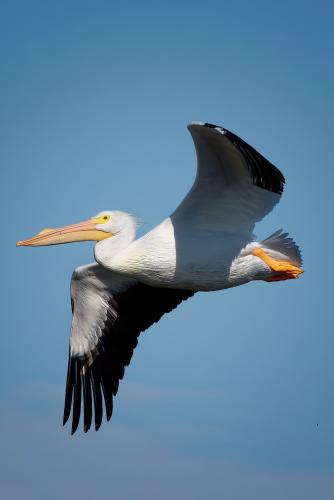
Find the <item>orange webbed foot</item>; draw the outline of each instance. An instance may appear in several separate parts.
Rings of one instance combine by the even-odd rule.
[[[278,273],[265,279],[265,281],[271,282],[272,281],[278,281],[290,279],[294,279],[298,278],[300,274],[304,272],[303,270],[287,261],[272,259],[261,247],[257,247],[253,249],[253,255],[259,258],[264,261],[273,272]]]

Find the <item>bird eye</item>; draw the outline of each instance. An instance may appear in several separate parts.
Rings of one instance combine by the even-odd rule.
[[[110,217],[111,216],[105,215],[101,217],[102,221],[105,222],[109,221]]]

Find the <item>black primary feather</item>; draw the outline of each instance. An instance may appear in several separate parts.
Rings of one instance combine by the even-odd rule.
[[[242,139],[233,133],[226,129],[217,125],[206,123],[203,126],[210,128],[216,129],[225,135],[240,152],[242,154],[247,165],[248,170],[252,177],[253,183],[257,186],[267,190],[281,195],[284,189],[285,180],[282,172],[256,150]]]
[[[71,434],[73,434],[77,429],[79,422],[80,418],[81,406],[81,389],[82,385],[81,380],[81,372],[82,368],[79,359],[73,360],[75,368],[74,369],[74,387],[73,408],[72,425]]]

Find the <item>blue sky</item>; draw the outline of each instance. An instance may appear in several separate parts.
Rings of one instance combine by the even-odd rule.
[[[334,442],[332,290],[333,137],[333,8],[330,2],[207,1],[159,2],[29,2],[2,1],[0,17],[1,59],[1,207],[3,222],[1,300],[2,307],[1,424],[0,474],[4,499],[98,498],[175,500],[212,498],[243,499],[330,499],[334,486]],[[113,421],[96,433],[69,435],[69,429],[61,427],[70,319],[69,284],[72,269],[92,260],[92,243],[46,248],[16,249],[15,242],[43,228],[72,223],[106,209],[123,209],[137,214],[143,220],[143,233],[171,212],[191,186],[195,171],[195,152],[185,124],[195,119],[223,125],[247,140],[283,171],[288,184],[280,204],[255,230],[261,239],[280,227],[289,231],[303,250],[305,274],[296,282],[256,283],[228,291],[197,295],[165,318],[142,337],[116,399]]]

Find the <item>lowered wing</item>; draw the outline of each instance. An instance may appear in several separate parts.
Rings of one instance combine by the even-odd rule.
[[[81,407],[83,406],[84,418],[84,431],[87,432],[91,426],[93,410],[96,430],[101,426],[103,411],[103,398],[107,421],[111,418],[113,407],[113,398],[118,390],[119,381],[123,378],[125,366],[129,365],[139,334],[161,318],[162,314],[168,313],[184,300],[192,296],[194,291],[154,288],[110,272],[98,264],[93,264],[76,269],[73,274],[71,285],[71,297],[73,314],[70,341],[69,359],[65,398],[64,425],[69,418],[72,410],[72,435],[76,430],[80,420]]]

